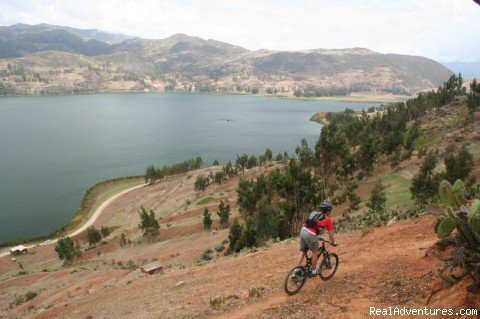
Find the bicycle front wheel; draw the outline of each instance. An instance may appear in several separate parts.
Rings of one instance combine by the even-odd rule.
[[[293,295],[299,292],[305,283],[308,277],[307,270],[305,267],[301,266],[297,266],[290,271],[285,279],[284,285],[284,289],[287,294],[289,295]]]
[[[328,280],[332,278],[336,272],[338,267],[339,261],[339,260],[338,256],[334,253],[332,253],[323,258],[319,270],[319,275],[322,280]]]

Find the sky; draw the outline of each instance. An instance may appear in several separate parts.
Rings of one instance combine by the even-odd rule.
[[[179,33],[227,42],[252,50],[264,49],[279,50],[303,50],[319,48],[342,48],[363,47],[379,52],[426,56],[440,62],[479,62],[480,56],[480,6],[471,0],[303,0],[150,0],[0,0],[0,25],[5,26],[21,23],[32,24],[44,23],[111,32],[152,39],[160,39]]]

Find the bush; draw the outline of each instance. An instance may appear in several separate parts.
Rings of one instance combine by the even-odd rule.
[[[212,260],[213,258],[212,253],[214,252],[210,249],[207,249],[202,253],[201,258],[202,260],[207,261]]]
[[[217,245],[215,248],[215,249],[218,253],[222,252],[225,248],[225,246],[221,245]]]
[[[28,301],[29,301],[33,299],[37,296],[37,293],[30,291],[26,293],[25,296],[25,300]]]

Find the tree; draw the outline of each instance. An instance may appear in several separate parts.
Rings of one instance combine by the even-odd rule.
[[[234,251],[238,241],[239,241],[242,233],[242,227],[238,221],[239,220],[235,219],[232,224],[230,228],[228,239],[229,239],[229,249],[230,251]]]
[[[147,167],[144,179],[145,179],[145,183],[149,185],[154,181],[156,173],[155,169],[153,165],[151,165]]]
[[[480,81],[478,84],[476,79],[473,79],[472,83],[470,85],[470,91],[467,98],[467,106],[470,113],[472,113],[476,111],[480,106]]]
[[[209,230],[211,229],[212,224],[211,213],[209,213],[209,211],[207,207],[205,207],[203,215],[203,221],[204,229],[208,231]]]
[[[230,212],[230,207],[229,205],[224,203],[223,200],[220,203],[217,213],[220,219],[220,225],[225,228],[228,227],[228,223]]]
[[[59,240],[55,247],[55,251],[57,252],[60,259],[65,261],[65,263],[70,263],[72,260],[81,256],[81,252],[79,244],[69,237],[64,237],[60,239]]]
[[[457,156],[450,154],[445,157],[446,174],[446,178],[449,182],[453,184],[457,179],[464,181],[469,175],[473,168],[474,162],[473,157],[464,145],[459,151]]]
[[[382,212],[386,210],[386,200],[387,202],[386,194],[384,190],[384,188],[380,180],[377,180],[373,189],[371,195],[369,202],[366,204],[370,209],[371,210],[375,212]]]
[[[101,231],[100,231],[102,235],[102,237],[106,237],[109,236],[110,232],[111,231],[107,228],[109,227],[103,226],[101,227]]]
[[[199,192],[201,191],[205,191],[210,182],[209,178],[203,175],[198,175],[194,184],[194,187],[195,191]]]
[[[377,132],[369,126],[367,126],[360,136],[361,144],[359,151],[357,156],[359,165],[367,174],[371,174],[373,170],[374,166],[377,161],[379,155],[380,149],[380,139]]]
[[[87,229],[87,233],[88,241],[90,246],[94,245],[100,241],[102,237],[102,236],[99,230],[96,229],[92,226]]]
[[[158,236],[160,227],[158,220],[155,218],[155,214],[151,209],[149,215],[143,206],[141,206],[141,212],[139,212],[141,223],[137,226],[142,230],[143,234],[143,237],[145,237],[149,239],[149,240]]]
[[[215,159],[213,162],[213,166],[215,166],[219,165],[219,161]]]
[[[246,167],[249,159],[247,154],[243,153],[241,156],[237,155],[236,164],[236,166],[240,168],[242,171],[243,174],[244,172]]]
[[[272,149],[266,148],[265,153],[264,153],[266,161],[268,162],[272,161],[273,155],[272,151],[270,150]]]
[[[410,191],[413,199],[414,199],[418,206],[423,207],[429,202],[436,199],[438,196],[438,189],[440,182],[442,179],[442,175],[434,172],[436,165],[438,155],[438,151],[433,151],[429,151],[422,164],[419,173],[413,177],[411,186],[410,187]]]
[[[257,166],[258,166],[258,162],[257,159],[255,155],[251,155],[248,159],[246,168],[247,167],[249,169],[253,168]]]

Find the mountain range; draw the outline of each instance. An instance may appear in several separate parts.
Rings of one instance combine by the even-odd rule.
[[[237,92],[308,95],[343,95],[356,92],[412,93],[437,87],[449,78],[452,72],[439,63],[425,57],[394,54],[382,54],[363,48],[339,49],[320,49],[301,51],[250,50],[223,42],[180,34],[158,40],[133,38],[118,34],[112,34],[92,29],[86,30],[44,24],[36,25],[19,24],[0,28],[0,80],[0,94],[47,94],[81,92],[141,91],[190,91]]]

